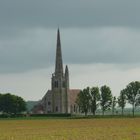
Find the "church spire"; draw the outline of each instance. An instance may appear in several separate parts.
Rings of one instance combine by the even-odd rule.
[[[63,73],[63,63],[62,58],[61,45],[60,34],[59,29],[58,27],[57,36],[57,40],[56,53],[56,58],[55,71],[55,75],[61,75],[62,77]]]

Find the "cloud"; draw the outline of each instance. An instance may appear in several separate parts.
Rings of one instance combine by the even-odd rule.
[[[129,28],[115,27],[104,27],[100,28],[85,28],[81,29],[73,28],[61,28],[61,37],[63,58],[65,64],[93,64],[97,63],[116,64],[123,64],[121,65],[128,64],[139,65],[140,56],[139,54],[140,34],[140,30],[133,30]],[[26,30],[22,30],[14,35],[6,38],[0,39],[0,64],[1,68],[0,71],[1,73],[18,72],[22,72],[29,71],[35,69],[50,68],[48,67],[54,66],[55,61],[56,41],[56,29],[41,28],[35,29]]]
[[[140,32],[138,31],[132,30],[128,28],[116,28],[112,27],[106,28],[107,27],[103,28],[92,28],[84,30],[76,30],[78,29],[73,30],[69,30],[68,34],[72,37],[68,38],[66,37],[69,35],[64,34],[64,55],[70,62],[85,63],[135,63],[139,63],[139,54],[138,49],[139,51],[140,37]],[[65,44],[70,41],[70,45]],[[67,47],[65,49],[65,46],[69,46]],[[73,54],[72,57],[70,54]],[[71,57],[72,58],[69,58],[67,57]]]
[[[139,67],[132,67],[128,69],[118,69],[122,67],[122,65],[106,64],[82,64],[80,65],[70,65],[70,86],[73,88],[78,88],[82,89],[88,86],[92,87],[93,86],[97,86],[101,87],[103,85],[107,85],[111,88],[113,96],[119,96],[120,92],[120,90],[124,89],[130,82],[135,81],[139,81],[140,77],[139,73],[140,69],[140,65]]]
[[[139,18],[140,8],[139,10],[140,0],[119,0],[115,1],[109,0],[85,0],[69,0],[71,1],[61,0],[58,1],[54,0],[23,0],[1,0],[0,5],[0,67],[0,73],[18,72],[22,72],[29,71],[35,69],[39,69],[51,67],[55,61],[56,29],[60,24],[61,32],[62,48],[63,52],[64,62],[68,64],[105,63],[110,63],[121,64],[128,63],[139,64],[140,55],[139,57],[140,31],[139,27],[140,23],[140,18]]]
[[[115,1],[109,0],[72,0],[68,1],[64,0],[29,0],[1,0],[0,5],[0,16],[1,22],[0,24],[2,28],[5,27],[27,28],[38,27],[57,27],[59,23],[62,27],[89,27],[112,26],[118,26],[139,27],[140,25],[140,17],[139,19],[140,7],[139,9],[140,1],[138,0],[119,0]]]
[[[1,68],[0,72],[22,72],[38,68],[40,69],[41,68],[50,66],[51,63],[52,65],[52,59],[54,59],[55,50],[56,36],[54,35],[55,37],[53,42],[53,39],[52,34],[49,30],[37,29],[34,30],[24,30],[14,36],[12,36],[12,39],[7,38],[2,40],[0,40],[0,51],[1,53],[0,58],[0,62]]]
[[[139,16],[140,10],[139,6],[140,4],[140,0],[115,0],[117,1],[109,0],[68,0],[70,1],[62,0],[1,0],[0,3],[0,78],[1,92],[11,92],[22,96],[26,99],[33,99],[37,100],[41,98],[49,88],[51,75],[54,71],[56,44],[56,31],[58,26],[60,26],[61,34],[62,49],[64,64],[68,64],[70,71],[71,88],[84,88],[87,86],[102,85],[106,84],[111,87],[114,95],[118,95],[120,90],[125,87],[125,85],[132,81],[139,80],[140,62],[139,48],[140,40],[140,20]],[[81,79],[85,79],[82,82]]]
[[[27,100],[37,100],[41,99],[50,87],[51,83],[51,74],[53,70],[52,67],[48,69],[40,69],[36,71],[36,70],[31,71],[24,73],[20,73],[0,74],[0,80],[1,86],[0,93],[12,93],[20,96]]]
[[[131,69],[118,69],[118,67],[122,67],[120,65],[106,64],[71,64],[70,66],[69,64],[70,78],[70,88],[73,89],[82,89],[88,86],[92,87],[93,86],[98,86],[100,87],[105,84],[111,87],[112,93],[114,96],[118,96],[121,90],[126,87],[126,86],[129,82],[138,80],[139,82],[140,77],[139,70],[140,72],[140,67],[135,68],[131,67]],[[5,93],[9,92],[20,96],[27,100],[38,100],[42,98],[44,96],[48,89],[51,89],[51,75],[54,71],[54,66],[49,68],[45,69],[34,70],[23,73],[0,74],[0,77],[1,93]]]

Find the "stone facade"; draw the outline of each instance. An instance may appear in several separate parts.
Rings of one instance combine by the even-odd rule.
[[[80,91],[81,90],[75,89],[70,90],[69,87],[69,72],[67,64],[65,68],[65,74],[63,71],[63,63],[61,47],[60,33],[58,28],[57,34],[57,38],[56,53],[55,71],[52,75],[51,84],[51,90],[48,90],[47,92],[40,102],[32,109],[33,113],[45,113],[43,114],[52,113],[73,113],[75,112],[76,114],[76,103],[75,103],[77,96]]]

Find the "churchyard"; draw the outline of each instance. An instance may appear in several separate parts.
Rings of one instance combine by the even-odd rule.
[[[106,118],[86,119],[72,119],[68,118],[52,119],[45,119],[47,118],[41,119],[37,118],[35,119],[23,119],[19,120],[15,119],[11,120],[0,120],[0,140],[140,140],[140,118]]]

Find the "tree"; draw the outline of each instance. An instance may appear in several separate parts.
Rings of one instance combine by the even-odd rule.
[[[115,95],[112,99],[112,115],[114,115],[115,108],[117,103],[117,102]]]
[[[105,85],[100,88],[101,94],[101,98],[100,103],[102,111],[103,116],[104,114],[104,112],[108,109],[110,109],[112,101],[112,94],[110,88],[107,86]]]
[[[8,93],[6,94],[2,94],[1,99],[0,97],[0,102],[1,110],[2,112],[10,114],[12,112],[13,100],[12,96]]]
[[[126,90],[126,96],[128,101],[132,106],[132,111],[134,117],[135,112],[135,108],[140,105],[140,82],[138,81],[134,81],[136,82],[132,82],[127,85]]]
[[[82,91],[81,90],[77,97],[76,102],[79,107],[80,107],[81,111],[85,113],[85,117],[87,115],[89,107],[90,107],[90,89],[88,86],[85,90],[84,88]]]
[[[26,104],[24,100],[20,97],[15,95],[12,95],[9,93],[5,94],[0,95],[0,111],[4,113],[10,114],[14,114],[21,113],[21,112],[26,110]]]
[[[0,103],[0,113],[2,111],[2,107]],[[0,95],[0,99],[1,101],[2,96],[1,92]]]
[[[13,112],[14,114],[21,113],[21,112],[26,110],[26,103],[23,98],[22,98],[18,96],[13,95],[13,102],[14,100],[13,105]]]
[[[95,114],[95,112],[99,104],[100,97],[99,88],[97,87],[92,87],[91,89],[90,96],[91,94],[90,100],[91,106],[91,110],[94,116]]]
[[[123,91],[122,89],[118,98],[118,103],[119,107],[121,107],[122,112],[122,116],[124,114],[124,110],[126,103],[126,90],[124,88]]]

